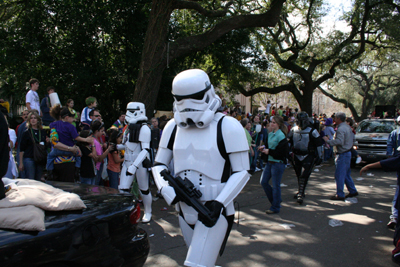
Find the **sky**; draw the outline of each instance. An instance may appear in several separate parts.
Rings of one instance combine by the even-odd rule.
[[[350,10],[351,6],[351,1],[347,0],[328,0],[329,5],[331,8],[331,10],[327,16],[325,17],[324,22],[326,28],[329,29],[333,27],[339,28],[343,30],[344,28],[348,27],[347,24],[342,21],[339,21],[340,16],[344,13],[342,12]]]

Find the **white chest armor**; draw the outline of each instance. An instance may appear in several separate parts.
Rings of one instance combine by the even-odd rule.
[[[150,143],[151,137],[151,133],[150,129],[147,125],[143,125],[140,130],[139,138],[139,142],[129,142],[129,128],[126,129],[127,133],[125,134],[124,135],[123,142],[122,142],[125,146],[125,161],[134,161],[142,150],[143,149],[148,147]]]
[[[222,156],[218,148],[217,139],[217,121],[213,121],[207,128],[199,130],[195,128],[188,128],[186,129],[178,127],[176,133],[176,139],[180,142],[175,142],[173,147],[174,165],[175,173],[183,178],[187,178],[204,194],[201,198],[202,201],[212,200],[218,195],[224,186],[221,180],[225,164],[225,160]]]
[[[178,174],[185,170],[193,170],[205,175],[211,179],[220,181],[222,176],[225,160],[221,155],[218,148],[217,139],[217,121],[213,121],[207,128],[200,130],[193,128],[189,128],[185,129],[178,127],[176,133],[176,140],[180,141],[174,143],[173,152],[175,173]]]

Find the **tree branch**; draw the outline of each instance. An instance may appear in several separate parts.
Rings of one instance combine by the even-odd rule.
[[[173,60],[179,57],[185,56],[193,52],[202,50],[203,49],[214,42],[219,38],[229,32],[235,29],[254,27],[274,27],[279,20],[281,11],[283,4],[286,0],[273,0],[270,9],[266,12],[262,14],[250,15],[242,15],[231,17],[215,25],[215,27],[208,31],[202,34],[179,39],[177,41],[170,44],[170,60]]]
[[[225,16],[229,8],[233,3],[233,1],[229,1],[223,8],[222,10],[209,10],[204,8],[198,3],[186,1],[176,1],[176,4],[174,5],[175,9],[191,9],[196,11],[202,15],[208,17],[213,17],[213,18],[217,17],[221,17]]]
[[[300,92],[293,81],[292,80],[289,84],[273,87],[265,87],[263,86],[252,89],[247,91],[241,84],[235,84],[232,88],[237,90],[242,94],[247,97],[250,96],[260,93],[262,93],[277,94],[281,92],[288,91],[292,93],[296,98],[299,97],[301,98],[302,96]]]
[[[353,116],[356,121],[359,121],[360,119],[360,115],[359,117],[355,108],[352,103],[351,103],[344,99],[339,98],[328,92],[323,89],[322,87],[318,86],[318,88],[323,94],[331,99],[336,102],[338,102],[344,104],[345,107],[350,109]]]

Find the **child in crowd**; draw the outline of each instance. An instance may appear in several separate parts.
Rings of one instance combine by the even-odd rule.
[[[94,139],[93,138],[91,143],[85,142],[78,142],[78,147],[80,148],[82,155],[81,165],[80,172],[80,179],[81,183],[86,184],[94,185],[95,183],[97,171],[94,160],[94,155],[93,151],[95,148],[93,141]],[[89,137],[92,133],[90,130],[85,130],[80,133],[80,137],[85,138]]]
[[[120,152],[115,149],[111,151],[108,155],[108,159],[107,170],[109,179],[110,187],[117,189],[118,189],[119,181],[119,177],[121,170],[121,163],[125,160],[123,159],[125,158],[121,157]],[[109,136],[109,146],[114,146],[122,143],[122,132],[120,132],[117,127],[112,127],[107,131],[107,135]]]
[[[91,96],[90,96],[86,98],[85,102],[87,106],[83,109],[81,115],[81,120],[80,118],[81,123],[85,123],[90,125],[92,120],[90,119],[89,115],[90,111],[97,107],[97,100],[95,97]]]
[[[76,162],[75,167],[79,169],[81,165],[81,160],[79,150],[75,145],[75,141],[88,142],[90,143],[94,141],[92,137],[83,138],[79,136],[75,128],[72,124],[75,115],[71,113],[68,106],[61,110],[60,105],[56,105],[50,110],[51,114],[54,118],[59,119],[50,124],[50,137],[53,147],[49,154],[48,152],[46,169],[47,169],[49,178],[52,179],[52,172],[54,168],[54,160],[59,156],[75,156],[75,160]],[[59,143],[66,150],[61,150],[54,147]],[[79,174],[78,170],[76,174]]]
[[[97,174],[95,184],[98,185],[104,185],[104,182],[102,178],[102,173],[104,165],[104,160],[107,156],[110,151],[115,149],[112,147],[114,146],[110,146],[104,150],[103,143],[101,143],[103,139],[102,139],[105,134],[104,125],[105,124],[99,121],[100,120],[96,120],[92,122],[91,128],[94,140],[95,150],[93,150],[94,154],[94,159],[96,163]],[[106,144],[104,143],[104,144],[106,148]]]

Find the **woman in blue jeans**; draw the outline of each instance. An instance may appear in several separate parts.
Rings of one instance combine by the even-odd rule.
[[[20,147],[20,155],[19,153],[20,160],[19,171],[26,171],[26,178],[30,179],[41,180],[42,175],[44,166],[39,164],[34,161],[34,145],[33,143],[45,145],[49,142],[49,138],[47,136],[46,131],[42,129],[42,123],[41,118],[36,110],[34,110],[29,112],[26,125],[27,125],[27,129],[22,135]]]
[[[281,190],[280,186],[282,177],[286,164],[286,156],[288,153],[288,143],[286,137],[287,131],[287,127],[285,126],[283,118],[279,116],[274,116],[271,121],[269,129],[267,147],[261,147],[260,149],[262,153],[268,155],[268,161],[263,172],[261,180],[261,184],[271,204],[270,209],[266,210],[267,214],[279,213],[282,201],[281,196]],[[272,180],[272,187],[270,184],[270,180]]]

